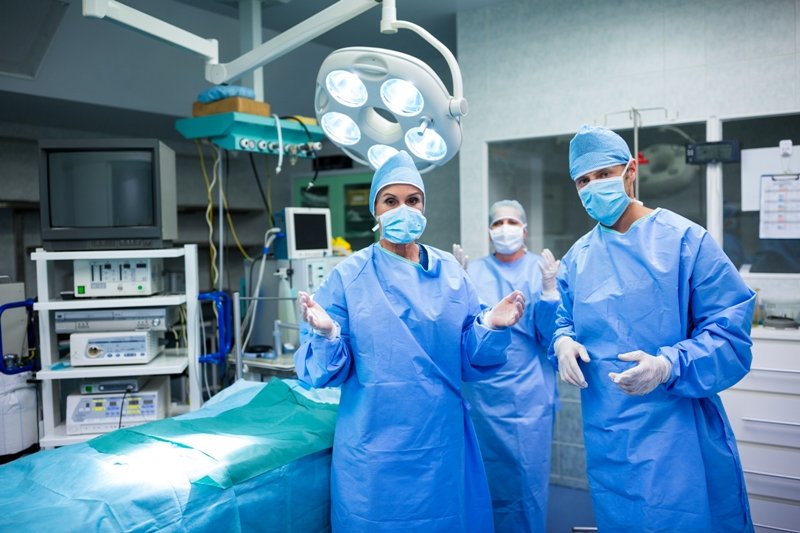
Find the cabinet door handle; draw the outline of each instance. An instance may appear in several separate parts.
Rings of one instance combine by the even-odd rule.
[[[775,373],[800,374],[800,370],[781,369],[761,367],[751,367],[750,371],[772,372]]]
[[[800,427],[800,423],[794,422],[780,421],[763,419],[746,417],[742,417],[741,420],[747,422],[753,422],[769,424],[778,425],[783,425],[795,427]]]
[[[767,477],[783,479],[795,481],[800,481],[800,477],[791,476],[779,474],[757,471],[743,469],[743,472],[747,474],[765,476]]]

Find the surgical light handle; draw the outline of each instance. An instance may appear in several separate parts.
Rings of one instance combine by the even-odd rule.
[[[99,18],[108,18],[206,57],[205,77],[210,83],[219,84],[234,80],[293,50],[303,44],[380,4],[377,0],[341,0],[228,63],[219,64],[218,51],[218,43],[216,39],[205,39],[113,0],[83,0],[83,15]]]

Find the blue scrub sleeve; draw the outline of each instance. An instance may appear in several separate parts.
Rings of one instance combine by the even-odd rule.
[[[469,303],[470,313],[465,321],[462,329],[461,344],[462,380],[467,382],[482,380],[496,373],[507,361],[507,355],[506,350],[511,342],[511,328],[493,329],[483,323],[483,318],[488,308],[480,303],[478,296],[471,281],[465,276],[464,280]]]
[[[342,384],[349,374],[352,361],[352,352],[350,346],[349,325],[347,309],[344,303],[344,290],[340,274],[334,270],[317,293],[314,298],[339,325],[341,329],[339,338],[330,339],[312,332],[307,326],[302,329],[303,342],[294,355],[295,367],[299,380],[317,388],[337,386]]]
[[[558,362],[555,353],[555,341],[562,336],[566,336],[576,340],[572,313],[574,300],[571,293],[568,289],[568,271],[567,262],[563,260],[557,277],[557,286],[561,299],[557,306],[555,314],[554,331],[552,335],[547,353],[548,358],[554,366],[558,371]]]
[[[755,294],[743,281],[724,253],[708,234],[704,233],[693,261],[693,267],[687,274],[690,293],[689,304],[690,315],[688,324],[691,332],[689,338],[669,347],[663,347],[658,351],[673,363],[672,376],[666,385],[669,392],[680,396],[698,398],[711,396],[733,385],[744,377],[749,370],[752,358],[750,334],[752,315],[755,302]],[[692,257],[682,257],[682,264],[691,264]],[[683,256],[690,254],[691,246],[684,246]]]
[[[544,348],[549,347],[556,329],[556,316],[558,308],[560,304],[560,300],[543,300],[540,296],[534,304],[533,315],[533,329],[535,332],[537,342]]]

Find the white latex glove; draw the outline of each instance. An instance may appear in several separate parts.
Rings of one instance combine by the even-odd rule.
[[[525,300],[521,291],[515,290],[506,296],[486,313],[484,317],[484,323],[493,328],[511,327],[518,322],[524,312]]]
[[[639,350],[631,352],[619,354],[618,358],[623,361],[637,361],[638,365],[621,373],[608,373],[609,377],[626,393],[632,395],[646,395],[659,385],[669,380],[672,370],[672,363],[663,356],[654,356]]]
[[[560,266],[560,260],[556,260],[552,253],[549,249],[545,248],[541,253],[542,259],[538,264],[542,274],[543,297],[548,300],[557,299],[558,295],[556,287],[556,276]]]
[[[314,301],[311,295],[303,291],[298,291],[298,301],[303,319],[314,329],[314,332],[327,338],[333,339],[339,336],[340,329],[338,325],[319,304]]]
[[[584,363],[589,363],[590,359],[585,346],[577,342],[570,337],[563,336],[556,340],[555,351],[557,358],[560,378],[565,382],[581,388],[586,388],[588,385],[579,366],[577,359],[580,358]]]
[[[469,257],[465,255],[463,250],[460,244],[453,244],[452,248],[452,252],[454,256],[461,266],[466,270]]]

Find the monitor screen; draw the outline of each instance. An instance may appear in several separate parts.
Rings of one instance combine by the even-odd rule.
[[[276,214],[276,222],[283,231],[281,237],[275,241],[275,249],[276,257],[280,259],[299,259],[331,256],[332,252],[331,217],[330,208],[287,207]]]
[[[152,151],[53,151],[48,154],[50,223],[52,227],[99,228],[153,226],[157,224],[154,202],[154,180]]]
[[[55,139],[39,141],[40,209],[42,244],[46,250],[123,249],[158,248],[170,245],[177,236],[176,166],[174,151],[158,139]]]
[[[327,215],[324,213],[294,213],[295,251],[327,249],[329,245]]]

